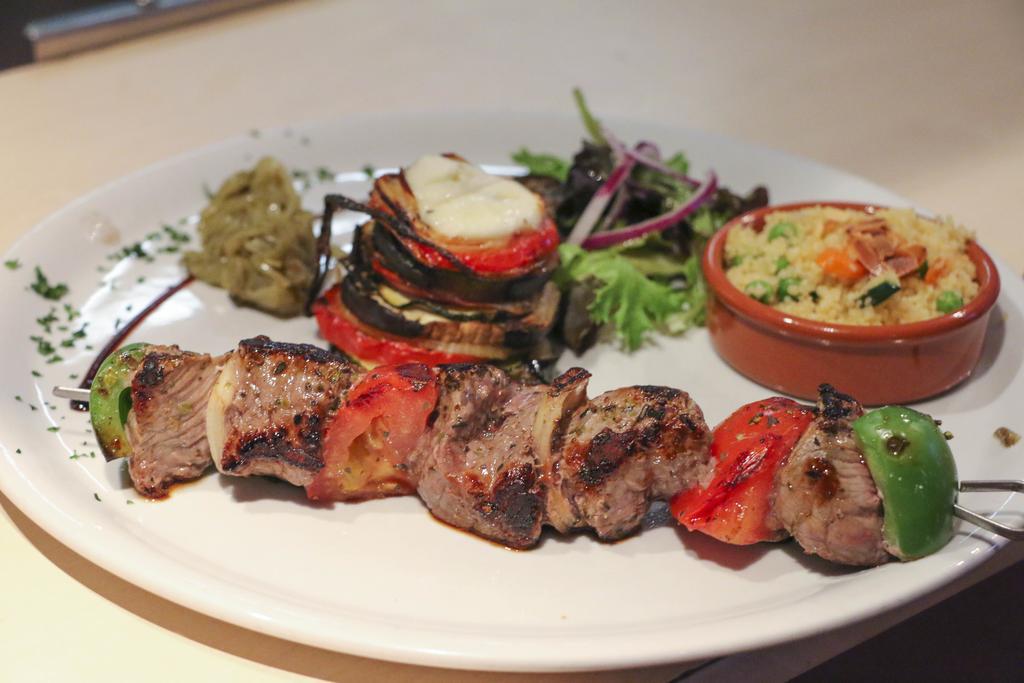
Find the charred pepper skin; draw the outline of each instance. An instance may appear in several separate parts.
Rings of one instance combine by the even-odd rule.
[[[101,365],[90,387],[89,409],[92,426],[97,440],[106,459],[110,460],[131,455],[131,448],[124,431],[124,425],[131,407],[130,390],[132,376],[145,355],[149,344],[143,343],[134,343],[122,347],[108,356]]]
[[[938,551],[951,539],[953,532],[953,505],[956,501],[957,481],[956,465],[946,438],[930,416],[902,406],[887,406],[865,414],[853,423],[853,428],[869,469],[883,500],[884,512],[883,536],[888,551],[903,560],[915,559]]]

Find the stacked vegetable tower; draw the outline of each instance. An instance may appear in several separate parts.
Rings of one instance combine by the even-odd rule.
[[[513,179],[490,175],[455,155],[427,156],[398,173],[378,177],[368,202],[374,218],[357,229],[347,272],[341,283],[329,290],[313,308],[323,337],[346,353],[367,365],[410,362],[441,363],[507,360],[529,356],[544,342],[557,316],[560,294],[550,278],[557,265],[558,232],[541,197]]]

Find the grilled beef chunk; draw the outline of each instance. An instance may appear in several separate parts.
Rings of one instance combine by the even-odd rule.
[[[851,425],[864,411],[857,401],[827,385],[821,385],[818,403],[818,415],[777,472],[772,503],[773,514],[779,525],[793,535],[805,551],[835,562],[853,565],[874,566],[887,560],[882,537],[882,500],[855,440]]]
[[[263,336],[242,341],[216,383],[207,419],[214,462],[221,473],[239,476],[270,475],[300,486],[309,485],[315,473],[323,467],[321,444],[324,428],[343,400],[358,371],[340,356],[311,345],[276,343]]]
[[[206,406],[222,359],[215,359],[208,355],[182,351],[176,346],[152,346],[148,351],[132,379],[131,391],[132,405],[126,424],[126,432],[133,451],[128,460],[129,474],[136,490],[145,497],[158,498],[165,496],[173,483],[197,479],[212,463],[206,429]]]
[[[546,387],[525,387],[511,381],[505,373],[489,365],[446,365],[439,370],[442,393],[432,425],[414,454],[412,465],[420,496],[434,515],[448,523],[516,548],[528,547],[537,542],[544,517],[544,485],[533,434],[534,418],[547,391]]]
[[[709,458],[710,434],[700,409],[685,392],[665,387],[636,386],[606,392],[592,400],[572,416],[559,448],[552,448],[556,455],[553,485],[566,502],[560,515],[551,515],[551,524],[561,531],[591,526],[600,538],[610,540],[620,538],[637,530],[652,500],[665,498],[706,480],[712,467]]]

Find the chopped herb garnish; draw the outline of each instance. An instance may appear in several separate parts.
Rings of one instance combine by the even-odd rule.
[[[336,174],[332,171],[326,167],[320,165],[316,170],[317,179],[322,182],[326,182],[333,181]]]
[[[39,372],[33,369],[31,372],[32,376],[37,377],[37,378],[43,376]]]
[[[366,175],[368,179],[373,179],[375,175],[375,168],[371,165],[368,164],[363,166],[362,170]]]
[[[51,328],[52,324],[58,321],[55,308],[51,307],[49,311],[46,315],[36,319],[36,322],[43,328],[46,333],[51,333]]]
[[[178,246],[174,245],[170,245],[168,246],[159,248],[157,253],[176,253],[180,250]]]
[[[21,396],[19,395],[15,395],[14,397],[16,401],[21,402],[23,402],[23,400]]]
[[[145,281],[145,277],[141,276],[137,278],[137,283],[140,284],[144,283]]]
[[[75,318],[80,317],[81,313],[73,308],[70,304],[65,303],[63,306],[68,322],[72,322]]]
[[[128,258],[137,257],[150,262],[154,259],[145,249],[142,242],[136,242],[123,247],[119,250],[109,255],[107,260],[118,261]]]
[[[19,260],[15,258],[16,259],[4,260],[4,266],[8,269],[13,271],[18,269],[22,266]]]
[[[69,287],[64,283],[51,284],[38,265],[35,269],[35,281],[31,285],[31,289],[44,298],[50,300],[58,300],[67,294]]]
[[[129,505],[133,505],[134,503],[134,501],[130,500],[126,500],[126,504]]]
[[[22,452],[23,451],[19,448],[18,448],[15,450],[16,454],[21,454]]]
[[[88,325],[87,321],[79,329],[72,332],[70,337],[60,342],[61,347],[70,348],[74,346],[75,342],[85,337],[86,335],[85,329]]]
[[[95,500],[98,502],[101,502],[101,500],[100,496],[96,493],[93,494]]]
[[[59,432],[60,428],[60,427],[55,425],[47,428],[47,431],[53,433]]]
[[[176,229],[172,226],[168,224],[164,224],[162,227],[164,232],[169,236],[172,241],[180,243],[187,243],[191,239],[189,235]]]
[[[63,360],[61,356],[54,354],[54,355],[47,359],[46,363],[49,364],[53,364],[59,362]]]
[[[37,347],[37,353],[46,356],[53,354],[56,350],[50,342],[41,336],[35,335],[30,336],[30,340],[36,343]]]

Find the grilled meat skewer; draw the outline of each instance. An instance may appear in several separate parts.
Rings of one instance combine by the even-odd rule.
[[[305,487],[311,499],[352,500],[417,492],[434,515],[451,524],[515,548],[534,546],[545,524],[563,531],[591,528],[602,539],[618,539],[636,530],[650,503],[701,482],[709,474],[709,433],[700,409],[684,392],[664,387],[632,387],[610,391],[588,402],[585,392],[589,373],[577,367],[548,385],[526,386],[495,367],[478,363],[435,367],[413,364],[364,372],[337,355],[312,346],[279,343],[259,337],[242,341],[236,350],[217,358],[162,346],[149,347],[130,380],[131,405],[126,432],[131,448],[128,468],[137,491],[149,497],[164,496],[171,485],[199,477],[211,465],[230,476],[267,475]]]

